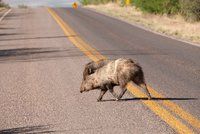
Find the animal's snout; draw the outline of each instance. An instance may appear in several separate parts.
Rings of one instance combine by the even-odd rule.
[[[83,93],[84,92],[84,88],[85,87],[81,86],[80,91],[80,93]]]

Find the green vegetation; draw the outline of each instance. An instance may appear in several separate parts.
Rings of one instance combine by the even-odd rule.
[[[156,14],[165,14],[170,15],[179,14],[183,15],[186,20],[189,21],[200,21],[200,0],[130,0],[132,5],[136,6],[138,8],[144,12],[146,12]],[[83,5],[87,5],[91,4],[96,5],[100,4],[104,4],[117,1],[117,0],[80,0]],[[125,5],[125,0],[121,0],[121,1],[121,5]],[[119,2],[120,0],[118,0]]]
[[[113,2],[115,0],[80,0],[80,1],[83,5],[87,5],[91,4],[95,5],[102,4],[106,4],[110,2]]]
[[[168,15],[180,13],[181,14],[185,17],[186,20],[191,21],[200,21],[200,0],[132,0],[132,4],[133,4],[137,7],[141,9],[142,11],[157,14],[168,14]]]
[[[139,8],[143,11],[156,14],[174,14],[178,13],[178,12],[180,9],[180,5],[178,0],[133,0],[132,2],[135,6]]]
[[[10,8],[10,6],[9,5],[5,3],[0,0],[0,8]]]
[[[28,8],[28,6],[21,4],[23,5],[18,5],[18,8]]]
[[[179,0],[180,2],[180,6],[181,8],[180,13],[184,16],[186,20],[191,21],[200,21],[200,0]]]
[[[86,5],[90,4],[89,3],[89,1],[87,0],[80,0],[81,4]]]

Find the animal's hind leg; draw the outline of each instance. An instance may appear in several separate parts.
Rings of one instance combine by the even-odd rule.
[[[117,101],[118,99],[118,95],[113,91],[113,87],[111,86],[106,85],[106,87],[110,92]]]
[[[148,96],[148,99],[151,99],[151,96],[149,91],[145,83],[141,84],[138,85],[145,90]]]
[[[118,97],[118,101],[121,97],[122,99],[122,97],[125,93],[127,91],[126,86],[127,81],[125,76],[122,75],[119,80],[120,85],[121,89],[121,92],[119,96]]]
[[[127,91],[126,87],[125,89],[120,89],[122,90],[119,96],[118,95],[118,100],[122,98],[122,97],[125,93]]]
[[[97,100],[97,101],[101,101],[103,97],[103,96],[107,91],[107,89],[101,89],[100,95],[99,96]]]

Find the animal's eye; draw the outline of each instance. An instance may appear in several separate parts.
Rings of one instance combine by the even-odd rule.
[[[89,74],[92,74],[92,69],[90,67],[89,72]]]

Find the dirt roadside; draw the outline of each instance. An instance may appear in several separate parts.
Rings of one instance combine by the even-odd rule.
[[[1,8],[0,6],[0,11],[1,13],[4,9],[5,11],[5,8]]]

